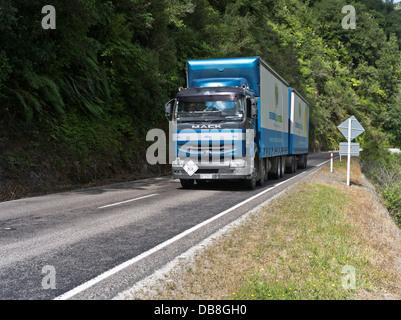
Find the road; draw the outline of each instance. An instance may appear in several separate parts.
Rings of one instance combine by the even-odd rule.
[[[193,190],[182,190],[179,181],[164,177],[117,184],[107,186],[23,199],[0,203],[0,299],[110,299],[163,266],[168,262],[258,205],[318,168],[330,159],[330,152],[308,156],[308,167],[293,174],[286,174],[284,178],[266,181],[264,186],[250,191],[223,181],[200,188],[196,184]]]

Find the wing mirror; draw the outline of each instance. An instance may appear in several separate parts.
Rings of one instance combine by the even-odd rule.
[[[165,115],[167,118],[171,116],[172,110],[175,104],[176,100],[177,99],[173,99],[171,100],[165,104]]]
[[[248,118],[256,119],[258,114],[258,110],[257,101],[255,98],[251,97],[247,97],[246,100],[247,110],[247,114]]]

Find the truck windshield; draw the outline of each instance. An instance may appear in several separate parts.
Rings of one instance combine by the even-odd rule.
[[[227,120],[235,121],[239,121],[243,119],[244,113],[244,107],[242,99],[231,101],[188,101],[187,99],[183,100],[180,99],[177,104],[176,110],[175,117],[178,121],[229,121]]]

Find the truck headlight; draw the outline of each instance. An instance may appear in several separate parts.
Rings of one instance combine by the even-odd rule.
[[[242,159],[237,159],[239,160],[234,160],[230,162],[230,168],[241,168],[245,167],[247,163],[246,161]]]
[[[184,161],[179,158],[176,158],[176,159],[172,161],[172,166],[175,167],[183,167],[184,165]]]

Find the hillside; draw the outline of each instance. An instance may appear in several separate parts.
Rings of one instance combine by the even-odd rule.
[[[260,56],[311,102],[310,125],[310,151],[327,150],[337,147],[342,137],[335,127],[350,115],[355,115],[367,131],[359,140],[367,154],[375,154],[389,146],[401,147],[401,16],[391,1],[372,0],[347,2],[343,0],[187,0],[183,1],[103,0],[52,1],[57,17],[56,29],[42,29],[44,1],[0,0],[0,123],[0,176],[1,200],[9,200],[28,195],[138,178],[163,173],[163,167],[147,166],[145,156],[147,146],[146,133],[153,128],[168,129],[162,106],[175,94],[178,87],[185,86],[185,61],[189,59]],[[356,29],[344,29],[342,8],[350,3],[355,7]]]

